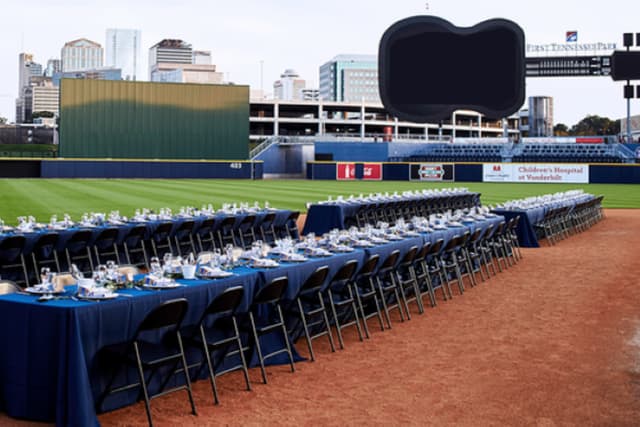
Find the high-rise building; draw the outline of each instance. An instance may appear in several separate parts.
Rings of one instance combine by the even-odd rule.
[[[219,84],[223,82],[223,73],[217,72],[215,65],[211,63],[211,51],[193,50],[191,45],[181,40],[165,39],[150,48],[150,57],[149,62],[150,76],[150,80],[156,82]]]
[[[155,81],[153,79],[154,72],[158,72],[159,64],[163,63],[178,64],[193,64],[193,50],[191,45],[181,40],[173,39],[164,39],[151,47],[149,51],[149,77],[151,81]]]
[[[318,88],[305,88],[301,90],[302,100],[305,101],[318,101],[320,98],[320,92]]]
[[[84,38],[66,42],[61,51],[62,72],[79,71],[103,67],[103,49],[101,45],[97,43]]]
[[[59,59],[50,59],[47,61],[47,65],[44,73],[47,77],[51,77],[56,73],[58,73],[62,71],[61,60]]]
[[[49,83],[48,85],[36,86],[32,87],[32,113],[36,113],[49,112],[55,115],[59,114],[59,88],[55,87]]]
[[[106,56],[105,61],[107,67],[119,68],[122,72],[122,79],[127,80],[138,80],[142,78],[141,57],[141,34],[140,30],[130,29],[107,29],[106,34],[106,42],[105,46]]]
[[[37,79],[42,79],[43,72],[42,65],[37,63],[33,59],[33,55],[28,53],[19,53],[19,80],[18,97],[16,100],[16,123],[30,122],[31,119],[32,95],[31,85],[38,85]]]
[[[161,63],[156,66],[152,76],[152,81],[157,82],[186,83],[211,84],[219,84],[223,83],[223,73],[217,72],[215,65],[181,64]]]
[[[342,102],[369,102],[380,103],[378,87],[378,64],[376,55],[338,55],[320,67],[320,95],[323,100]]]
[[[274,81],[274,98],[280,100],[290,101],[302,99],[302,91],[306,86],[305,80],[300,78],[300,76],[294,69],[286,69],[282,75],[281,73],[280,80]]]
[[[21,93],[23,86],[29,86],[31,77],[42,76],[43,72],[41,64],[36,63],[33,59],[33,55],[28,53],[19,53],[19,89],[18,93]]]
[[[193,54],[192,64],[199,65],[210,65],[212,64],[212,60],[211,51],[195,50],[194,49]]]

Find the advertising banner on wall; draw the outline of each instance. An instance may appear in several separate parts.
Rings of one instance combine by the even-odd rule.
[[[483,165],[483,182],[512,182],[535,183],[589,183],[589,166],[586,164],[532,164],[489,163]]]
[[[355,163],[336,163],[336,180],[354,180],[356,176],[356,172]]]
[[[383,177],[382,172],[382,164],[378,163],[363,163],[363,175],[362,180],[382,180]]]
[[[415,181],[453,181],[454,177],[454,170],[452,164],[429,164],[421,163],[419,164],[410,164],[410,180]]]

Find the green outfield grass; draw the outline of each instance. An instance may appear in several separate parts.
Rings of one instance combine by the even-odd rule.
[[[512,199],[580,188],[590,193],[605,195],[604,206],[608,208],[640,208],[640,185],[570,184],[437,183],[397,182],[349,182],[294,180],[269,180],[259,181],[237,180],[137,180],[117,179],[103,180],[81,179],[0,179],[0,216],[7,224],[15,224],[17,216],[32,215],[42,222],[47,222],[52,214],[62,215],[66,212],[76,219],[86,212],[107,212],[119,209],[122,215],[130,216],[136,208],[158,209],[162,207],[178,209],[182,206],[199,206],[211,202],[217,209],[223,203],[267,201],[275,207],[306,211],[306,202],[313,202],[333,196],[377,192],[390,192],[428,188],[465,187],[482,193],[483,204],[493,204]]]

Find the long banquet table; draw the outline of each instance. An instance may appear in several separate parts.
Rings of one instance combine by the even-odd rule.
[[[504,208],[497,208],[492,210],[492,212],[505,217],[506,221],[516,217],[520,217],[518,226],[516,230],[520,246],[525,247],[540,247],[537,235],[535,230],[535,226],[543,221],[547,212],[552,209],[564,207],[568,207],[572,209],[578,204],[594,199],[595,197],[589,193],[582,196],[566,201],[557,201],[543,205],[524,209]]]
[[[376,253],[383,258],[393,250],[399,249],[402,256],[412,246],[443,239],[447,242],[455,235],[503,221],[503,217],[498,216],[459,227],[453,227],[365,249],[356,249],[352,252],[336,254],[326,258],[313,258],[301,263],[281,263],[280,267],[271,269],[256,269],[240,266],[233,269],[234,276],[212,280],[180,280],[182,287],[160,291],[125,289],[118,292],[126,295],[113,300],[97,302],[78,301],[67,298],[40,303],[34,295],[14,294],[0,296],[0,323],[5,325],[0,331],[0,342],[3,346],[0,352],[0,408],[12,417],[51,422],[61,425],[99,425],[94,404],[106,385],[107,377],[97,363],[99,349],[104,346],[129,340],[134,333],[136,327],[149,310],[166,300],[183,297],[189,301],[189,310],[183,324],[195,324],[209,301],[229,287],[240,285],[245,288],[245,297],[239,311],[247,310],[256,291],[274,277],[285,275],[290,279],[285,299],[292,300],[307,277],[320,265],[329,265],[331,277],[347,260],[357,260],[360,267],[368,255]],[[103,408],[108,410],[134,403],[139,394],[135,391],[111,397]],[[260,343],[267,347],[279,344],[273,336],[268,336]],[[273,361],[277,363],[286,363],[286,357]]]
[[[92,239],[88,243],[92,245],[102,231],[108,228],[116,228],[119,230],[117,244],[122,244],[124,239],[133,227],[140,225],[146,226],[147,230],[145,239],[149,239],[153,233],[161,223],[169,222],[173,223],[172,234],[186,221],[194,221],[194,231],[198,229],[206,219],[216,218],[218,226],[225,217],[233,216],[236,220],[236,226],[240,224],[244,218],[250,214],[255,214],[259,223],[269,212],[274,212],[276,215],[274,226],[283,226],[291,213],[291,210],[273,210],[263,210],[255,212],[229,213],[220,212],[213,215],[204,215],[192,217],[174,217],[170,219],[156,219],[144,221],[130,221],[123,224],[112,225],[108,223],[102,225],[91,227],[85,227],[75,226],[62,230],[58,230],[46,228],[41,229],[30,232],[20,232],[16,230],[8,233],[0,233],[0,242],[10,236],[15,235],[23,235],[26,239],[26,243],[23,252],[26,255],[31,253],[34,246],[42,234],[49,233],[55,233],[59,235],[55,250],[60,251],[64,250],[66,244],[73,234],[80,230],[86,229],[92,231]]]
[[[305,223],[303,234],[313,233],[320,235],[333,229],[345,229],[348,221],[353,220],[360,209],[364,206],[384,206],[385,204],[405,201],[416,205],[442,203],[455,197],[468,196],[474,206],[479,205],[480,193],[469,193],[455,194],[451,195],[434,193],[434,194],[417,195],[407,198],[399,197],[395,197],[382,198],[378,200],[369,201],[357,199],[349,199],[313,204],[309,206]]]

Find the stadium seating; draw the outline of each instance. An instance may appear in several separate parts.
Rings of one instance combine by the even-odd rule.
[[[522,144],[498,143],[435,143],[424,145],[417,151],[408,156],[389,157],[389,161],[396,162],[499,162],[507,161],[518,162],[547,162],[570,163],[622,163],[631,159],[632,155],[617,144],[588,144],[566,143],[526,143]]]
[[[512,162],[566,162],[589,163],[622,163],[623,158],[618,151],[615,144],[572,144],[560,143],[556,144],[552,143],[530,143],[522,145],[518,151],[517,149],[518,154],[513,153]]]

